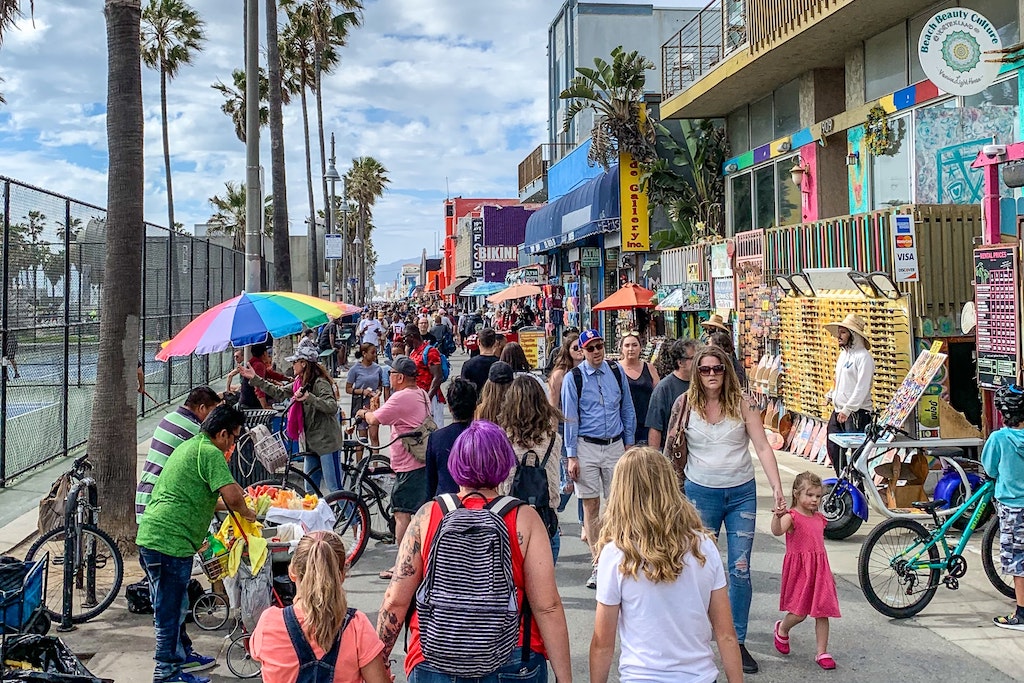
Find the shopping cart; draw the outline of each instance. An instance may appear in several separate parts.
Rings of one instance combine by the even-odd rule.
[[[43,601],[48,574],[49,553],[34,562],[23,562],[6,556],[0,559],[0,626],[4,635],[10,634],[33,633],[44,635],[49,631],[50,621],[45,612]]]

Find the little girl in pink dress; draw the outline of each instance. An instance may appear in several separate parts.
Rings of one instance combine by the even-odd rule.
[[[782,571],[780,609],[787,614],[774,625],[774,645],[780,653],[786,655],[790,652],[789,636],[790,630],[809,616],[814,618],[817,647],[816,663],[824,670],[836,669],[836,662],[828,651],[829,617],[840,617],[836,586],[829,564],[824,542],[825,517],[817,511],[822,494],[822,480],[810,471],[797,475],[793,485],[793,507],[788,511],[775,513],[771,523],[772,532],[776,536],[786,535],[786,551]]]

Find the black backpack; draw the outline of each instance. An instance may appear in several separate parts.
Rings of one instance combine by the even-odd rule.
[[[554,537],[560,527],[556,511],[551,504],[546,470],[546,466],[551,456],[555,440],[552,436],[543,460],[533,449],[527,451],[517,465],[510,494],[534,507],[544,523],[550,538]],[[533,464],[529,463],[532,455]]]
[[[318,347],[321,352],[332,349],[330,336],[335,327],[332,322],[322,326],[318,339]]]
[[[578,365],[571,370],[577,394],[577,426],[580,425],[582,412],[581,401],[583,386],[583,378],[582,371]],[[612,361],[607,362],[615,378],[617,385],[622,393],[622,381],[621,370],[616,362]]]

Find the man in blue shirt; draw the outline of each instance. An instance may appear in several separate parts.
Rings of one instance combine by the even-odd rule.
[[[577,495],[583,504],[585,533],[593,556],[594,568],[586,584],[588,588],[596,588],[596,545],[601,495],[608,496],[614,467],[625,449],[633,445],[636,426],[636,415],[625,374],[616,364],[605,361],[605,343],[598,330],[590,329],[580,334],[579,343],[586,360],[564,376],[561,391],[562,408],[566,417],[565,440],[569,476],[574,481]]]

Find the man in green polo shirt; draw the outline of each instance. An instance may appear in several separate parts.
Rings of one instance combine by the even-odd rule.
[[[195,653],[184,626],[188,603],[187,585],[191,577],[193,557],[206,537],[218,500],[222,496],[227,508],[244,518],[254,521],[255,513],[246,505],[243,490],[234,480],[227,466],[227,458],[233,450],[244,426],[245,416],[239,409],[222,405],[214,409],[204,421],[199,434],[185,441],[175,449],[154,486],[151,499],[142,516],[137,537],[141,559],[150,582],[156,635],[154,683],[208,683],[209,679],[193,673],[215,666],[215,659]]]

